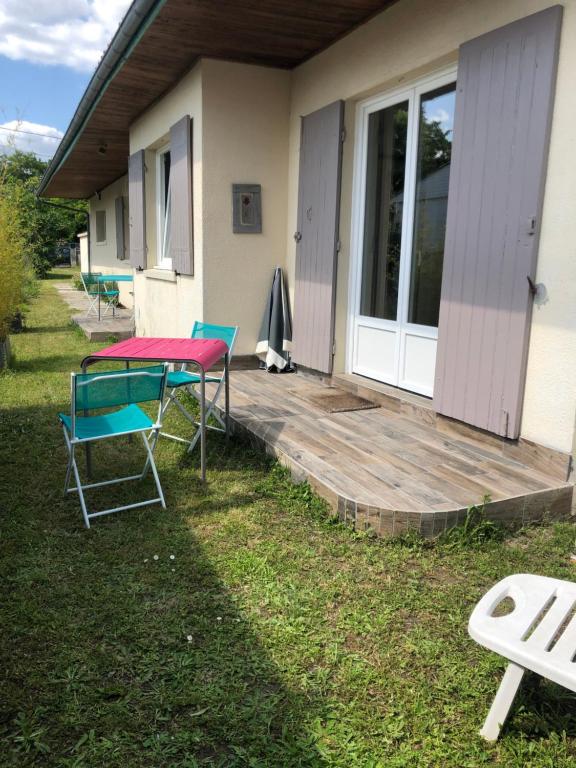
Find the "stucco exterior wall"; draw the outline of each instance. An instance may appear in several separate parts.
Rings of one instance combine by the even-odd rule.
[[[285,266],[290,73],[273,69],[204,59],[130,129],[130,151],[146,150],[146,198],[148,269],[135,276],[137,334],[164,336],[188,336],[195,320],[241,326],[235,354],[253,354],[261,320],[275,265]],[[155,268],[157,256],[156,219],[156,150],[168,142],[170,125],[189,113],[193,122],[194,276],[175,276],[173,272]],[[232,232],[232,186],[234,182],[262,184],[263,230],[261,234],[239,235]]]
[[[83,232],[78,234],[79,244],[79,264],[81,271],[86,272],[89,270],[88,257],[88,232]]]
[[[107,274],[131,273],[132,269],[128,258],[129,238],[127,223],[127,216],[125,216],[125,237],[126,259],[120,261],[117,257],[115,199],[123,195],[127,207],[128,195],[128,187],[127,176],[124,176],[100,192],[100,196],[94,195],[89,202],[90,224],[90,268],[92,272],[100,272]],[[106,241],[99,244],[96,240],[96,211],[104,210],[106,214]],[[133,286],[129,283],[118,283],[120,293],[119,298],[120,303],[129,308],[133,308]]]
[[[135,273],[136,331],[138,335],[184,337],[189,336],[193,321],[204,317],[203,265],[203,178],[202,143],[203,139],[202,94],[202,64],[199,63],[160,101],[130,127],[130,153],[145,149],[146,179],[146,211],[147,269],[141,273]],[[190,115],[192,122],[194,267],[194,276],[181,275],[176,277],[172,271],[155,268],[157,262],[156,213],[156,150],[168,142],[170,127],[185,115]]]
[[[288,279],[293,291],[295,251],[292,235],[296,228],[300,126],[301,117],[337,99],[345,99],[347,139],[344,145],[340,232],[342,247],[339,257],[337,294],[335,371],[345,371],[346,358],[355,111],[357,101],[373,93],[384,92],[455,61],[460,43],[551,5],[550,0],[442,0],[430,4],[426,0],[402,0],[293,72],[290,126],[288,209],[286,236]],[[576,310],[576,180],[568,158],[573,157],[576,141],[576,94],[572,78],[576,67],[576,0],[565,0],[565,6],[556,97],[537,273],[537,280],[546,286],[548,301],[534,308],[522,429],[523,437],[560,450],[571,451],[576,409]]]
[[[204,280],[205,298],[204,317],[207,322],[238,325],[240,329],[235,352],[243,355],[254,354],[259,329],[275,266],[284,266],[286,253],[285,234],[286,230],[290,73],[273,69],[211,60],[203,60],[203,87],[204,237]],[[254,183],[262,186],[262,234],[234,234],[232,230],[232,183]]]

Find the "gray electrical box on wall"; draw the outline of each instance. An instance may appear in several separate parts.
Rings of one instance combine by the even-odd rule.
[[[261,186],[258,184],[232,184],[233,210],[233,232],[237,234],[253,234],[262,232]]]

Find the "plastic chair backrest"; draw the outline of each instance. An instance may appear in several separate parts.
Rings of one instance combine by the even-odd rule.
[[[81,374],[72,374],[72,413],[86,410],[91,410],[158,400],[162,400],[164,393],[166,374],[168,368],[166,364],[162,364],[134,369],[127,371],[120,370]]]
[[[192,332],[191,338],[196,339],[219,339],[225,342],[228,347],[229,353],[229,359],[232,359],[233,349],[238,331],[238,326],[228,326],[204,323],[199,321],[195,321]]]

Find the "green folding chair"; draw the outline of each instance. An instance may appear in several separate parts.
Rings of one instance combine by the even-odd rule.
[[[178,371],[168,372],[166,388],[170,390],[162,409],[162,420],[171,406],[175,405],[182,414],[197,429],[191,440],[163,432],[159,433],[164,437],[188,444],[188,452],[192,451],[200,438],[200,424],[184,406],[177,396],[179,390],[183,388],[200,403],[200,396],[195,387],[201,380],[199,374],[188,371],[185,363]],[[192,339],[219,339],[225,342],[229,351],[229,361],[231,360],[234,346],[238,331],[238,326],[226,326],[199,322],[195,321],[191,335]],[[224,374],[220,376],[206,376],[205,381],[218,384],[212,400],[206,399],[206,418],[207,428],[215,431],[226,432],[225,422],[216,409],[217,402],[225,385]],[[219,426],[214,426],[207,423],[211,415]]]
[[[98,279],[104,276],[101,272],[95,272],[87,273],[81,272],[81,279],[86,295],[90,302],[87,313],[87,317],[93,313],[98,316],[99,314],[99,302],[102,298],[106,299],[104,311],[101,316],[105,316],[111,308],[113,316],[115,316],[115,310],[118,304],[119,296],[119,290],[108,286],[114,281],[107,281],[104,283]]]
[[[86,314],[89,316],[93,313],[98,316],[98,302],[100,286],[98,280],[102,273],[99,272],[95,273],[89,273],[81,272],[81,279],[84,290],[89,302],[89,306]]]
[[[92,518],[120,511],[156,503],[166,506],[153,455],[161,425],[162,405],[168,369],[167,363],[124,371],[113,371],[79,374],[71,373],[71,414],[58,413],[63,429],[69,456],[64,493],[78,493],[85,524],[88,529]],[[76,448],[96,441],[134,434],[140,432],[146,451],[146,461],[140,474],[100,482],[85,484],[81,483],[76,457]],[[84,494],[84,490],[134,480],[145,479],[149,469],[152,471],[158,494],[156,498],[89,513]],[[156,420],[152,420],[136,403],[158,401],[158,410]],[[96,415],[77,415],[89,411],[115,409]],[[73,472],[76,484],[70,487],[70,480]]]

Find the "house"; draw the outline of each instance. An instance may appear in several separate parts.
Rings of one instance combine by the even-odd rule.
[[[576,110],[576,0],[550,6],[549,0],[350,0],[346,2],[262,0],[257,4],[168,0],[135,0],[97,69],[41,185],[40,195],[90,199],[90,268],[106,272],[133,271],[136,332],[143,335],[187,336],[194,319],[240,325],[237,355],[252,355],[274,267],[284,267],[293,311],[295,361],[301,368],[327,375],[345,372],[431,398],[436,413],[509,440],[522,439],[569,457],[573,446],[576,411]],[[247,207],[247,227],[233,213],[234,192]]]

